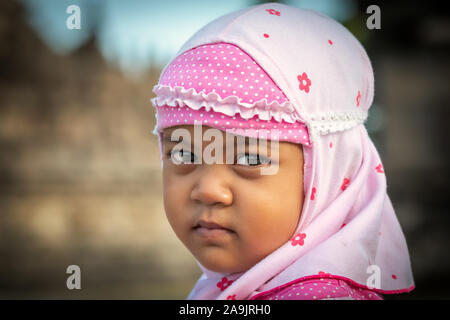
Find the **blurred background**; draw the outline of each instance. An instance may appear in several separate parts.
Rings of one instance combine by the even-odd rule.
[[[162,200],[161,173],[157,140],[151,133],[155,123],[154,111],[150,101],[161,70],[174,56],[180,46],[202,26],[220,16],[264,1],[238,0],[216,1],[20,0],[0,1],[0,299],[184,299],[200,275],[200,270],[190,254],[177,239],[165,218]],[[366,126],[382,158],[388,181],[388,191],[408,242],[416,284],[415,291],[389,299],[450,299],[450,215],[448,202],[450,169],[449,135],[450,103],[450,18],[443,2],[320,0],[311,1],[291,0],[282,3],[322,12],[341,22],[362,42],[372,61],[375,72],[375,100]],[[66,268],[73,264],[81,267],[81,290],[68,290]],[[377,4],[381,10],[381,29],[369,30],[366,25],[368,5]],[[73,3],[81,9],[81,29],[67,29],[66,21],[71,14],[65,11]]]

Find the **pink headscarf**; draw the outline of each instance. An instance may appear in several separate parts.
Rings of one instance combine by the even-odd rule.
[[[153,133],[158,134],[161,149],[161,133],[164,128],[184,124],[203,124],[236,133],[235,128],[244,128],[242,135],[260,137],[268,125],[282,131],[277,140],[303,144],[304,160],[304,185],[305,199],[299,223],[292,239],[248,270],[238,274],[222,274],[210,271],[199,264],[204,272],[187,299],[251,299],[262,293],[298,279],[332,277],[344,280],[362,288],[368,288],[383,294],[407,292],[414,288],[414,284],[406,242],[387,192],[386,179],[380,157],[364,126],[374,93],[374,79],[370,61],[362,46],[346,28],[328,17],[312,11],[299,9],[276,3],[267,3],[228,14],[213,21],[194,34],[180,49],[176,58],[164,69],[159,84],[153,89],[158,96],[151,100],[157,109],[157,124]],[[242,66],[235,60],[227,66],[207,63],[209,59],[222,58],[232,51],[251,65],[241,74]],[[248,80],[255,81],[255,76],[265,80],[265,88],[249,88]],[[226,78],[231,92],[221,92]],[[212,50],[220,44],[225,50],[212,54]],[[379,281],[369,282],[374,273],[380,274]],[[216,78],[203,78],[209,72],[220,75]],[[251,89],[254,98],[250,101],[249,93]],[[264,98],[254,93],[264,93]]]

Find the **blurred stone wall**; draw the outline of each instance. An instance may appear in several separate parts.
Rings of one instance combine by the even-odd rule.
[[[24,21],[23,11],[15,1],[0,2],[0,113],[0,298],[105,298],[184,299],[199,276],[198,267],[188,252],[176,238],[166,220],[162,202],[161,173],[157,140],[151,133],[155,123],[153,108],[149,100],[153,97],[152,88],[157,82],[160,71],[152,69],[139,79],[127,78],[113,66],[107,65],[101,56],[93,40],[68,56],[57,55],[48,49]],[[81,267],[82,290],[67,290],[66,285],[66,267],[72,263]]]

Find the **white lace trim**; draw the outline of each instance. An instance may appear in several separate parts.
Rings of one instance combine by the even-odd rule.
[[[348,111],[334,112],[320,113],[314,114],[309,116],[306,122],[309,130],[315,135],[325,135],[331,133],[344,131],[352,128],[364,123],[368,115],[368,111],[356,110],[354,111]]]
[[[178,86],[173,87],[164,85],[156,85],[152,90],[158,96],[150,100],[156,108],[164,105],[173,106],[178,106],[182,107],[185,105],[195,110],[205,107],[206,111],[214,110],[216,112],[220,112],[229,116],[233,116],[238,112],[243,119],[249,119],[256,115],[262,120],[269,120],[273,119],[278,122],[285,121],[289,123],[305,122],[298,114],[290,101],[280,104],[276,100],[270,103],[265,99],[260,100],[253,103],[248,103],[242,102],[242,99],[236,96],[228,96],[222,99],[217,93],[213,92],[207,94],[202,91],[198,92],[192,88],[186,90],[182,87]]]
[[[280,104],[276,100],[270,103],[265,99],[263,99],[251,104],[243,102],[238,96],[228,96],[223,99],[214,92],[207,94],[203,92],[197,92],[192,88],[187,90],[178,86],[174,87],[163,85],[156,85],[153,89],[157,97],[150,100],[155,107],[160,107],[166,105],[174,107],[178,106],[182,107],[186,105],[195,110],[205,107],[207,112],[211,110],[225,114],[229,116],[234,116],[237,112],[245,119],[249,119],[256,115],[262,120],[269,120],[272,118],[279,122],[283,120],[289,123],[301,122],[306,124],[310,135],[309,140],[313,143],[317,136],[344,131],[352,128],[364,123],[368,116],[368,112],[361,110],[319,113],[301,117],[290,101]],[[156,134],[156,126],[152,133]]]

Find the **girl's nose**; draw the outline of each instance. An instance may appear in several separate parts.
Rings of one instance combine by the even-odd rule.
[[[191,192],[191,200],[200,202],[210,206],[218,204],[221,205],[231,205],[233,201],[233,196],[223,170],[227,170],[226,165],[220,164],[210,165],[202,166],[198,180]]]

